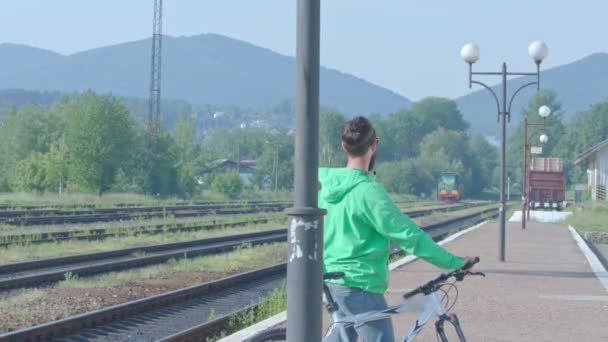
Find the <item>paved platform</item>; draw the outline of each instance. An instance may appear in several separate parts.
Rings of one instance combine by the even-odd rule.
[[[522,230],[519,223],[507,223],[506,262],[498,262],[498,227],[496,223],[486,224],[443,245],[449,250],[459,255],[480,256],[481,262],[475,269],[486,273],[486,277],[470,277],[458,283],[459,295],[458,301],[452,310],[458,315],[468,341],[608,341],[608,274],[604,271],[595,273],[567,227],[554,224],[530,222],[526,230]],[[416,287],[437,276],[442,271],[419,259],[393,269],[390,275],[390,287],[386,297],[390,305],[403,302],[402,293]],[[240,341],[268,327],[285,325],[286,316],[284,312],[260,324],[257,329],[250,329],[231,336],[221,341]],[[412,313],[393,316],[396,341],[400,341],[417,316]],[[432,320],[422,331],[416,341],[437,341]],[[328,325],[328,317],[324,310],[324,330]],[[606,286],[597,277],[602,278]]]
[[[550,223],[555,222],[559,222],[565,219],[572,214],[572,212],[566,211],[552,211],[534,210],[530,210],[530,220],[532,221]],[[511,218],[509,218],[509,222],[521,222],[522,215],[522,211],[519,210],[514,212]]]
[[[608,341],[608,293],[591,268],[567,227],[554,224],[531,223],[525,231],[516,223],[507,224],[507,245],[506,262],[498,262],[498,226],[494,223],[487,224],[443,246],[460,255],[478,255],[482,260],[476,269],[487,274],[486,278],[471,277],[457,284],[460,292],[458,302],[452,311],[457,313],[469,341]],[[402,302],[401,292],[413,288],[437,275],[440,270],[422,261],[418,260],[391,271],[390,289],[386,296],[390,305]],[[401,338],[417,316],[408,314],[393,317],[397,341]],[[419,341],[437,341],[433,326],[426,326],[419,337]]]

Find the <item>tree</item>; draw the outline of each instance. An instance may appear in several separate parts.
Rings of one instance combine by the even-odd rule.
[[[291,189],[293,186],[294,167],[293,162],[294,146],[292,137],[282,132],[277,132],[277,134],[270,135],[267,140],[269,143],[264,143],[264,148],[256,163],[256,169],[253,175],[253,183],[260,188],[269,185],[274,186],[275,178],[273,171],[273,162],[276,147],[278,154],[277,188],[286,189]]]
[[[18,161],[15,167],[15,176],[13,179],[13,188],[18,191],[24,191],[29,192],[33,191],[39,193],[43,193],[46,187],[46,162],[44,154],[37,152],[33,152],[28,158]]]
[[[435,131],[424,138],[420,145],[420,154],[419,161],[432,175],[436,181],[444,170],[451,170],[459,173],[464,189],[464,193],[468,195],[474,194],[474,189],[478,190],[477,186],[472,185],[479,180],[473,178],[474,158],[469,147],[468,137],[462,132],[452,131],[440,128]]]
[[[492,175],[497,166],[497,149],[493,146],[481,135],[477,135],[469,140],[469,148],[473,157],[472,174],[473,181],[471,191],[474,194],[479,194],[486,188],[492,184]]]
[[[608,101],[606,102],[600,102],[592,105],[590,109],[576,113],[574,120],[569,124],[565,126],[564,133],[555,149],[555,154],[563,159],[569,180],[572,183],[585,181],[586,174],[585,170],[580,167],[574,167],[573,162],[576,156],[588,148],[602,141],[608,139]]]
[[[507,155],[507,164],[515,170],[514,175],[520,179],[523,160],[523,144],[524,118],[528,117],[528,130],[527,134],[529,139],[528,143],[532,145],[540,145],[539,138],[542,133],[547,134],[549,139],[548,143],[543,144],[543,154],[538,157],[555,157],[554,150],[563,134],[564,128],[562,121],[562,114],[561,105],[557,98],[557,94],[553,91],[549,90],[540,90],[530,100],[527,107],[522,112],[521,119],[516,128],[509,141]],[[542,124],[543,120],[538,113],[539,108],[544,105],[548,106],[552,112],[550,116],[544,120],[545,126],[537,126]]]
[[[378,164],[377,171],[377,175],[378,181],[386,187],[387,191],[395,193],[419,195],[424,194],[429,195],[434,187],[434,180],[430,173],[415,162],[415,160],[407,160],[396,162],[383,162]]]
[[[46,191],[63,191],[66,185],[68,179],[67,150],[65,143],[61,140],[51,144],[49,152],[45,154],[45,166],[46,170],[45,187]]]
[[[201,152],[200,146],[196,141],[196,124],[194,118],[189,115],[180,115],[173,129],[173,138],[175,142],[176,154],[176,159],[175,165],[177,176],[177,186],[176,193],[183,197],[191,197],[198,192],[199,185],[196,180],[196,170],[199,164]]]
[[[449,99],[437,97],[427,97],[419,101],[413,103],[410,109],[414,116],[420,119],[423,124],[423,131],[427,134],[442,126],[445,130],[464,131],[468,129],[469,125],[464,119],[455,102]]]
[[[193,118],[189,115],[184,114],[180,114],[174,126],[172,134],[174,140],[181,160],[187,160],[191,158],[197,147],[195,142],[196,124]]]
[[[388,134],[379,137],[381,145],[378,154],[388,154],[388,160],[402,160],[416,157],[419,153],[419,143],[426,134],[424,130],[424,119],[414,114],[412,111],[405,109],[392,114],[387,118],[386,129]]]
[[[243,185],[239,175],[235,172],[230,172],[218,175],[214,179],[212,185],[212,189],[217,192],[221,193],[227,196],[232,199],[236,198],[242,193]]]
[[[61,116],[56,112],[47,110],[43,107],[31,104],[25,106],[18,110],[14,107],[10,107],[3,110],[6,114],[4,118],[0,121],[0,138],[3,142],[0,145],[0,191],[6,191],[10,190],[14,175],[16,163],[27,158],[34,152],[43,153],[48,152],[52,140],[59,135],[62,130],[63,121]]]
[[[319,139],[319,165],[322,166],[329,167],[343,165],[345,158],[341,148],[341,138],[342,128],[346,120],[343,115],[336,111],[320,112]]]
[[[72,98],[66,106],[66,113],[67,123],[65,139],[69,154],[69,171],[72,184],[76,184],[83,189],[96,191],[100,196],[112,187],[116,174],[120,167],[130,156],[130,151],[133,133],[133,124],[127,110],[118,98],[110,95],[98,95],[90,91]]]

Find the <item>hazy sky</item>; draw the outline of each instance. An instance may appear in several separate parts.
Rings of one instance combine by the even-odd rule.
[[[322,0],[321,64],[350,73],[414,99],[430,95],[454,97],[468,92],[466,76],[467,69],[459,55],[460,47],[469,40],[478,43],[482,49],[479,69],[499,70],[501,61],[506,61],[511,69],[532,70],[533,66],[526,52],[529,41],[541,39],[547,42],[550,52],[545,68],[574,61],[591,53],[608,51],[608,23],[606,19],[608,0],[429,0],[423,1],[389,0]],[[101,46],[146,38],[151,34],[153,0],[0,0],[0,41],[31,45],[67,54]],[[295,0],[164,0],[163,33],[174,36],[216,33],[247,41],[287,55],[295,55]]]

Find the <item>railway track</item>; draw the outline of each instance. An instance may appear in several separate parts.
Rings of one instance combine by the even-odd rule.
[[[0,265],[0,289],[20,288],[28,286],[64,280],[66,272],[80,276],[80,277],[162,263],[174,258],[195,257],[205,255],[227,252],[245,244],[256,245],[273,242],[286,241],[286,228],[268,231],[233,235],[218,237],[129,248],[103,252],[90,253],[71,256],[49,258],[15,263]]]
[[[203,341],[208,337],[212,337],[224,329],[232,316],[256,305],[260,298],[266,296],[274,289],[283,284],[286,273],[286,264],[279,264],[190,287],[117,305],[91,312],[0,335],[0,341],[40,341],[44,340],[73,341]],[[434,239],[440,239],[456,228],[464,228],[498,214],[497,208],[483,210],[476,213],[439,222],[424,227]],[[209,320],[212,311],[217,318]]]
[[[218,228],[228,226],[241,226],[247,224],[267,223],[269,219],[259,219],[223,224],[209,223],[211,224],[190,224],[182,223],[169,226],[161,224],[123,228],[119,229],[113,228],[104,228],[86,229],[41,233],[24,234],[4,235],[0,235],[0,247],[6,247],[12,244],[18,243],[29,244],[38,244],[50,242],[73,240],[101,240],[110,237],[125,235],[156,234],[166,232],[178,232],[195,231]],[[437,212],[446,212],[465,209],[484,205],[487,203],[464,203],[458,204],[439,206],[427,208],[402,211],[407,215],[413,218],[427,215]]]
[[[15,208],[7,206],[0,206],[0,222],[16,225],[21,225],[75,223],[98,222],[113,216],[120,220],[139,215],[164,215],[169,214],[185,215],[189,212],[209,210],[256,208],[285,208],[291,204],[290,202],[278,201],[251,201],[237,202],[184,202],[171,205],[155,206],[145,206],[122,204],[109,208],[97,208],[93,205],[79,205],[58,207],[52,206],[45,207],[29,206]]]
[[[474,203],[460,203],[444,205],[430,207],[426,208],[406,210],[402,212],[412,218],[429,215],[433,213],[440,212],[448,212],[483,206],[489,204],[486,202],[478,202]]]
[[[64,210],[50,211],[33,211],[40,215],[28,216],[18,216],[19,213],[26,214],[31,213],[28,211],[15,212],[13,211],[0,213],[0,222],[8,225],[21,226],[44,225],[79,223],[106,222],[139,219],[146,219],[160,217],[172,216],[177,218],[210,215],[246,214],[262,212],[279,212],[291,205],[287,203],[277,204],[269,204],[261,203],[247,206],[238,204],[224,205],[206,205],[184,206],[154,207],[122,208],[98,209],[86,211],[68,211]],[[48,215],[41,213],[51,213]]]
[[[98,207],[94,204],[76,204],[38,205],[0,205],[0,211],[28,211],[39,210],[66,209],[76,210],[81,209],[101,209],[124,208],[136,208],[150,206],[146,203],[118,203],[111,207]],[[267,200],[236,200],[232,201],[179,201],[171,203],[169,202],[165,202],[159,207],[166,206],[177,206],[200,205],[226,205],[237,204],[244,205],[266,203],[264,204],[279,203],[285,203],[285,201]]]
[[[21,234],[9,235],[0,235],[0,247],[6,247],[15,244],[21,244],[28,245],[73,240],[85,240],[89,241],[102,240],[111,237],[124,236],[151,235],[165,233],[187,232],[216,229],[227,227],[235,227],[244,226],[250,224],[258,224],[269,223],[269,218],[261,218],[244,220],[229,222],[219,222],[213,221],[201,224],[193,223],[180,223],[168,225],[164,224],[144,225],[120,228],[103,228],[83,229],[42,233]]]
[[[190,257],[226,252],[245,243],[258,244],[281,241],[285,241],[287,231],[283,228],[269,231],[243,234],[154,245],[133,247],[110,251],[41,259],[5,264],[0,264],[0,290],[19,288],[64,280],[68,273],[80,276],[86,276],[161,263],[173,258]],[[197,229],[201,227],[183,227],[177,229]],[[435,227],[430,225],[423,228],[430,231]]]

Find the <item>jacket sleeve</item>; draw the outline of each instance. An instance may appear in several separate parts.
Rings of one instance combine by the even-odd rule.
[[[397,244],[406,252],[414,255],[440,268],[447,269],[457,269],[463,267],[463,262],[462,258],[455,256],[433,241],[431,237],[417,226],[409,217],[401,213],[399,209],[380,183],[370,183],[365,191],[363,203],[365,207],[365,219],[381,234]]]

